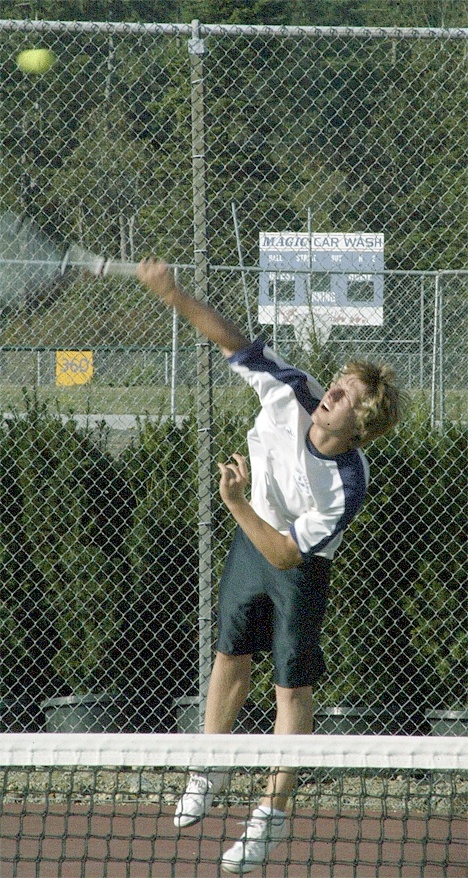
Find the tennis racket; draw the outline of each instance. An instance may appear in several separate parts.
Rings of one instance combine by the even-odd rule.
[[[71,270],[75,269],[96,277],[112,276],[133,277],[136,273],[137,263],[115,261],[74,244],[56,243],[44,233],[34,221],[28,217],[21,217],[10,210],[0,214],[0,307],[15,306],[24,303],[31,303],[48,298],[67,283],[71,276]]]

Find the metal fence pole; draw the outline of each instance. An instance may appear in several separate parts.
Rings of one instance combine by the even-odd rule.
[[[197,418],[198,442],[199,578],[199,726],[202,731],[208,682],[211,669],[211,621],[212,604],[211,597],[212,575],[212,501],[211,478],[212,398],[211,344],[198,335],[197,344]],[[188,46],[191,64],[192,169],[193,181],[194,278],[196,298],[207,300],[208,296],[208,282],[205,151],[203,61],[205,46],[199,34],[199,22],[195,20],[192,24],[192,36]]]
[[[439,283],[439,325],[438,329],[439,341],[439,429],[442,433],[445,414],[444,359],[444,338],[443,287],[442,277]]]
[[[235,232],[237,245],[239,264],[241,271],[241,273],[248,326],[249,330],[249,337],[252,342],[254,338],[254,333],[250,306],[249,301],[249,297],[247,284],[240,236],[240,232],[235,202],[232,202],[231,207]]]
[[[439,332],[439,275],[435,274],[434,301],[433,336],[432,363],[431,388],[431,428],[434,429],[436,421],[436,402],[437,366],[437,352]]]
[[[171,400],[170,404],[171,414],[171,420],[175,423],[176,421],[177,409],[176,397],[177,391],[177,383],[178,377],[177,373],[178,367],[178,312],[174,307],[173,311],[172,334],[171,370]],[[174,275],[176,283],[178,282],[178,268],[176,267],[174,271]]]
[[[178,347],[178,314],[175,308],[173,311],[172,336],[171,367],[171,398],[170,403],[171,419],[175,424],[177,412],[177,401],[176,403],[177,387]]]
[[[422,273],[420,281],[420,340],[419,385],[420,389],[422,390],[424,386],[424,296],[425,292],[424,287],[424,276]]]

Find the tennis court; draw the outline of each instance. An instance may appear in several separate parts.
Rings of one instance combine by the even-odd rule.
[[[121,806],[102,806],[90,817],[87,806],[75,804],[69,813],[65,805],[56,805],[45,819],[41,804],[32,804],[24,814],[21,804],[10,806],[2,822],[2,870],[2,878],[78,878],[101,878],[104,874],[112,878],[215,878],[223,874],[220,864],[223,848],[239,837],[239,825],[247,815],[246,809],[231,809],[227,820],[224,813],[204,818],[201,826],[190,828],[180,835],[173,823],[173,808]],[[312,818],[307,812],[298,812],[293,819],[292,837],[276,850],[267,866],[258,868],[256,874],[274,878],[323,878],[332,874],[337,878],[393,878],[397,874],[405,878],[417,878],[422,875],[433,878],[466,878],[466,823],[465,819],[425,818],[396,814],[383,818],[381,814],[369,815],[363,819],[352,813],[335,814],[323,812]],[[19,844],[15,838],[21,831],[23,837]]]

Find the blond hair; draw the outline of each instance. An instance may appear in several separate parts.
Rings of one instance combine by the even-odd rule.
[[[388,364],[377,364],[367,361],[352,360],[343,367],[335,378],[347,375],[355,376],[366,385],[368,392],[361,404],[356,410],[357,425],[359,433],[358,445],[366,444],[379,436],[383,435],[391,429],[401,420],[408,402],[407,392],[401,390],[396,382],[394,370]]]

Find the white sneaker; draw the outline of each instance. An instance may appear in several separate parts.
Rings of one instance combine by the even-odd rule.
[[[285,817],[276,816],[268,816],[260,809],[254,809],[251,819],[247,822],[245,834],[223,855],[222,866],[224,870],[232,873],[243,874],[251,871],[266,861],[272,851],[283,839],[287,832],[287,821]]]
[[[197,822],[209,812],[213,801],[214,795],[222,789],[226,781],[226,776],[224,772],[211,771],[203,774],[191,773],[185,792],[177,804],[174,819],[175,826],[180,828],[189,826]]]

